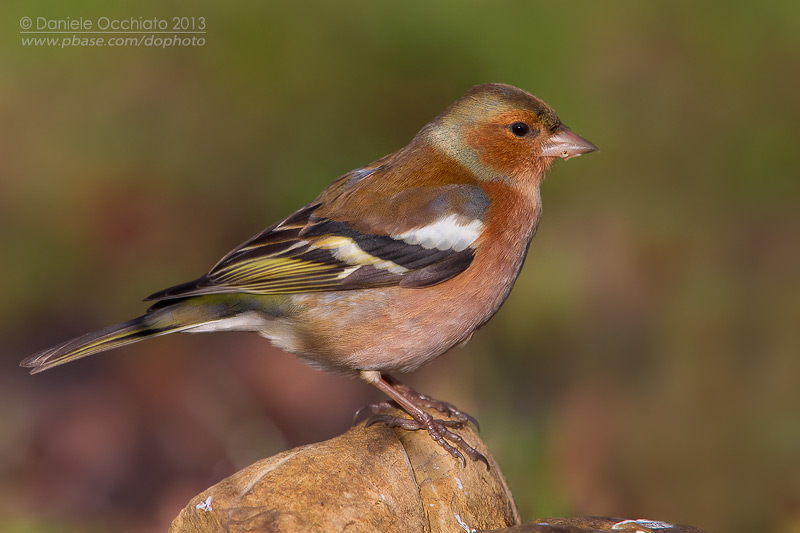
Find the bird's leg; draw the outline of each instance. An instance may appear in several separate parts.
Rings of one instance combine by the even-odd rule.
[[[459,429],[474,418],[463,413],[449,404],[421,395],[409,387],[405,386],[394,378],[382,376],[379,371],[362,371],[360,374],[362,378],[382,391],[395,401],[413,419],[408,419],[386,414],[376,414],[369,419],[365,425],[369,426],[377,422],[383,422],[390,427],[398,427],[408,430],[415,430],[426,429],[435,442],[441,446],[454,457],[458,459],[466,466],[465,453],[472,461],[482,461],[489,468],[488,460],[461,437],[449,429]],[[456,420],[443,420],[434,418],[420,407],[420,405],[431,407],[449,415],[452,413]]]

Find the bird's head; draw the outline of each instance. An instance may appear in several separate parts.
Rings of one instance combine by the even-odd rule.
[[[483,84],[473,88],[446,110],[423,130],[423,134],[447,154],[471,170],[481,179],[518,179],[533,176],[540,178],[556,159],[566,159],[597,150],[593,144],[574,133],[561,123],[560,119],[551,107],[541,99],[513,86],[502,84]]]

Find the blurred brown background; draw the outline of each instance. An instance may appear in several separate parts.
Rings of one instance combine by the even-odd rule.
[[[0,5],[0,289],[0,523],[5,531],[162,531],[192,495],[262,456],[343,433],[359,407],[381,397],[361,382],[314,372],[253,334],[177,335],[142,343],[32,377],[16,366],[22,358],[63,339],[140,314],[147,307],[138,300],[156,290],[200,275],[230,248],[305,203],[337,176],[405,145],[421,126],[474,84],[493,81],[515,84],[547,100],[570,127],[599,146],[602,152],[558,165],[543,187],[544,217],[522,275],[503,310],[469,343],[406,379],[429,394],[450,400],[478,417],[526,520],[549,515],[620,515],[689,523],[720,532],[800,531],[800,183],[797,170],[800,79],[800,3],[788,1],[758,4],[612,1],[563,6],[557,2],[326,2],[238,7],[218,2],[148,2],[6,3]],[[23,47],[19,33],[22,16],[57,18],[204,16],[208,27],[204,47],[160,48]]]

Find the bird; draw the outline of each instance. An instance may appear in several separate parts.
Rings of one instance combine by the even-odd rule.
[[[144,301],[153,302],[142,316],[69,340],[28,357],[20,363],[34,374],[90,355],[161,335],[178,332],[253,331],[320,370],[359,377],[384,393],[411,418],[382,413],[380,403],[367,424],[380,422],[409,430],[426,430],[434,441],[466,466],[464,455],[488,465],[487,459],[453,430],[478,421],[450,404],[419,393],[389,373],[411,372],[458,345],[462,345],[500,309],[518,277],[541,216],[540,185],[553,163],[598,150],[594,145],[565,126],[548,103],[522,89],[499,83],[476,85],[425,126],[404,148],[338,177],[310,203],[234,248],[201,277],[149,295]],[[447,419],[430,415],[426,407],[442,413]]]

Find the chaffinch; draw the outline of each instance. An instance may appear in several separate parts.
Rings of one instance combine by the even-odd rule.
[[[201,278],[157,292],[146,299],[156,302],[140,317],[65,342],[27,358],[21,364],[37,373],[82,357],[160,335],[178,332],[253,331],[318,368],[337,373],[356,375],[383,391],[410,415],[412,420],[378,414],[369,422],[382,421],[411,430],[424,429],[453,456],[466,463],[459,449],[475,460],[487,460],[451,430],[475,419],[447,404],[419,394],[385,373],[412,371],[466,340],[501,307],[521,269],[540,216],[540,184],[553,162],[596,150],[595,146],[566,128],[546,102],[522,90],[502,83],[475,86],[419,132],[405,148],[340,177],[308,205],[236,247]],[[434,407],[452,418],[447,420],[433,418],[421,407]]]

